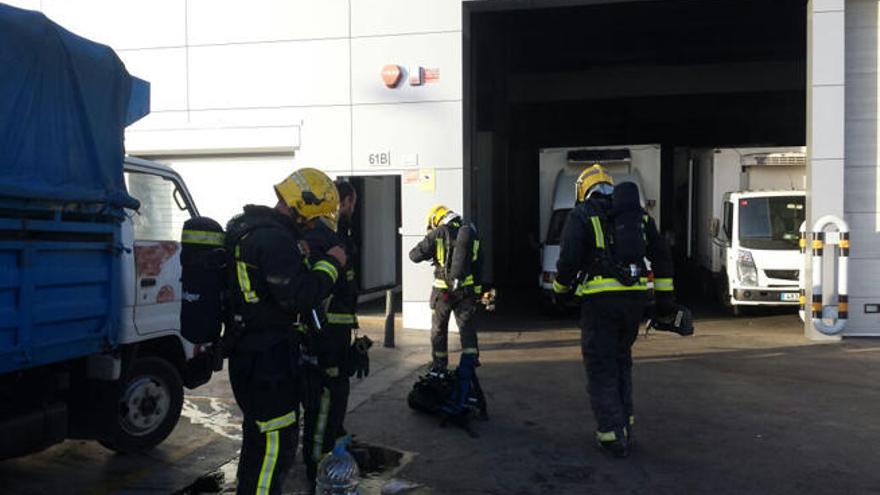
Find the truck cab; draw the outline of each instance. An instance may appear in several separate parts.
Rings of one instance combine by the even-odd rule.
[[[712,256],[713,272],[720,274],[718,292],[724,304],[737,315],[743,306],[797,306],[799,302],[799,276],[804,261],[799,251],[799,229],[805,218],[805,191],[778,190],[774,191],[743,191],[726,193],[723,199],[721,219],[714,219],[712,226]]]
[[[180,333],[181,284],[180,239],[183,223],[199,213],[182,177],[167,165],[127,156],[123,167],[127,190],[142,204],[138,210],[130,213],[122,225],[122,240],[125,247],[122,262],[122,315],[118,332],[120,366],[129,372],[122,379],[118,401],[115,437],[101,438],[102,443],[115,450],[143,450],[161,442],[171,432],[179,417],[182,405],[183,387],[195,388],[209,381],[213,371],[213,358],[210,347],[190,343]]]
[[[141,204],[140,210],[130,213],[122,226],[122,240],[127,249],[123,257],[123,326],[120,333],[120,343],[138,342],[145,337],[154,338],[168,336],[177,337],[188,351],[193,347],[179,336],[179,321],[181,288],[180,239],[183,223],[190,218],[199,214],[181,177],[168,166],[128,156],[125,162],[124,173],[127,189]]]

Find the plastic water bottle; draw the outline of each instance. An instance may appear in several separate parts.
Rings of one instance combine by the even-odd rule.
[[[345,437],[337,442],[333,450],[322,459],[317,469],[316,486],[316,495],[359,495],[358,488],[360,475],[358,466],[353,456],[346,450],[350,441],[350,437]]]

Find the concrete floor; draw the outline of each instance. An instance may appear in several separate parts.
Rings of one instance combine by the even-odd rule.
[[[778,314],[736,319],[706,316],[698,321],[697,336],[689,339],[662,333],[639,339],[635,347],[636,363],[637,449],[628,460],[609,460],[593,447],[594,423],[587,404],[578,333],[569,319],[546,320],[518,315],[490,318],[481,337],[483,367],[478,370],[489,399],[491,421],[474,423],[481,438],[473,439],[457,428],[440,428],[436,419],[409,411],[404,398],[428,356],[427,332],[399,330],[397,349],[381,349],[381,318],[368,318],[366,331],[377,340],[371,377],[354,383],[347,426],[361,440],[415,454],[394,476],[421,484],[420,493],[455,494],[629,493],[640,494],[825,494],[880,493],[880,473],[875,469],[880,443],[880,388],[880,341],[848,340],[838,344],[815,344],[804,339],[796,315]],[[72,493],[172,493],[192,483],[197,477],[235,459],[238,447],[238,414],[223,374],[188,397],[185,417],[167,442],[146,456],[117,456],[90,442],[67,442],[35,456],[0,463],[1,492],[13,494]],[[290,483],[288,493],[300,493],[303,484]],[[382,483],[373,481],[367,493],[377,492]],[[293,474],[302,477],[301,465]]]
[[[724,318],[700,320],[696,337],[684,339],[674,335],[655,334],[637,341],[635,373],[637,417],[637,448],[629,460],[608,459],[593,446],[594,421],[588,407],[577,330],[569,329],[517,333],[497,332],[482,334],[482,383],[489,396],[491,422],[475,424],[482,438],[472,439],[459,430],[439,428],[435,419],[408,411],[405,402],[407,387],[393,387],[359,408],[349,419],[349,427],[367,440],[419,453],[415,460],[399,475],[445,494],[631,493],[636,494],[859,494],[880,493],[880,473],[875,469],[880,443],[880,424],[875,420],[880,410],[880,345],[875,341],[847,341],[841,344],[812,344],[802,337],[802,326],[795,315],[779,315],[737,319]]]

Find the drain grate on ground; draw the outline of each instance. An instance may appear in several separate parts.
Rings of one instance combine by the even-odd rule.
[[[414,455],[386,447],[354,440],[349,447],[350,452],[358,464],[361,474],[362,493],[366,495],[372,493],[381,493],[381,489],[390,478],[412,459]],[[235,458],[218,469],[204,475],[185,488],[174,493],[174,495],[227,494],[235,492],[235,475],[239,459]],[[288,476],[285,486],[285,494],[309,493],[301,458],[298,457]]]
[[[399,467],[404,456],[403,452],[381,446],[373,445],[354,440],[350,446],[349,451],[355,459],[361,472],[361,477],[381,477],[382,475]]]

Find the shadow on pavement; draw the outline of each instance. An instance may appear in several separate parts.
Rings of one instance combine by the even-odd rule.
[[[474,440],[459,431],[439,428],[436,419],[411,412],[404,403],[411,381],[378,394],[349,419],[349,426],[368,440],[419,453],[402,475],[433,488],[437,494],[515,493],[752,494],[880,494],[880,474],[875,467],[880,426],[875,420],[880,393],[877,386],[880,349],[873,341],[845,341],[840,344],[812,344],[802,338],[797,318],[786,314],[733,320],[721,318],[705,323],[705,335],[698,339],[658,336],[636,343],[635,379],[636,449],[627,461],[607,459],[594,446],[594,425],[585,390],[586,383],[575,329],[540,333],[486,333],[482,347],[480,378],[488,397],[491,422],[475,424],[481,438]]]

